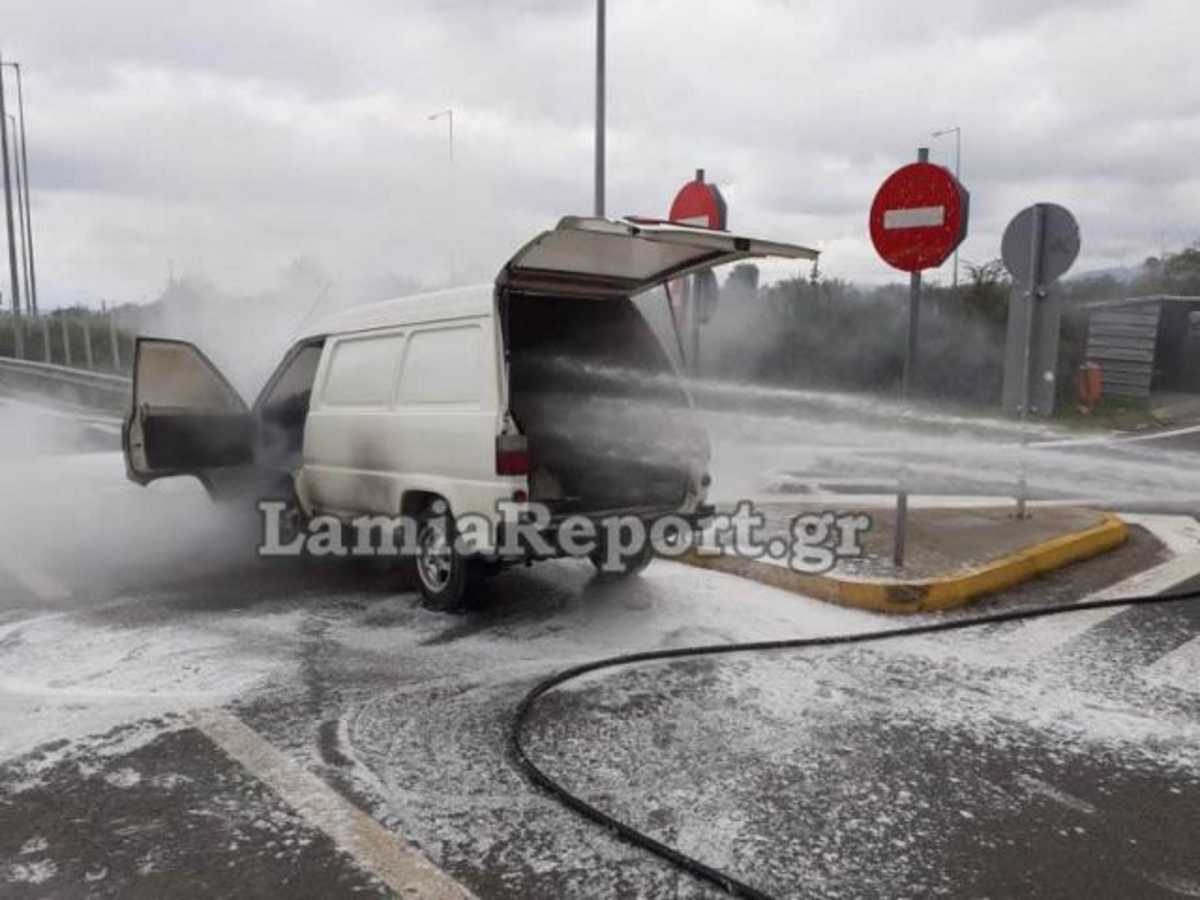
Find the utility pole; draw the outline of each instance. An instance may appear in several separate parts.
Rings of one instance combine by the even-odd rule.
[[[24,359],[24,338],[22,326],[18,282],[14,219],[13,215],[8,144],[8,132],[5,105],[3,77],[3,65],[0,63],[0,154],[3,158],[3,175],[5,198],[5,213],[8,248],[10,283],[14,321],[14,347],[17,358]]]
[[[605,0],[597,0],[596,42],[595,121],[594,215],[605,216],[605,34],[606,30],[605,13]]]
[[[20,63],[14,62],[3,64],[12,66],[16,73],[20,151],[21,161],[20,165],[23,179],[25,243],[28,269],[27,280],[27,304],[32,315],[36,316],[39,311],[37,296],[35,263],[27,149],[23,97],[23,88]]]

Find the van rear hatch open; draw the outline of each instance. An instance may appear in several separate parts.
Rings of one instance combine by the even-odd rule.
[[[520,249],[497,278],[509,369],[509,410],[528,442],[530,498],[563,512],[621,509],[680,509],[695,492],[708,464],[708,441],[666,351],[632,301],[632,297],[672,279],[728,262],[768,256],[815,260],[817,253],[809,248],[736,236],[725,232],[648,220],[567,217]]]
[[[553,230],[543,232],[517,251],[500,274],[497,283],[500,288],[518,292],[599,298],[628,298],[672,279],[711,267],[745,259],[769,257],[815,260],[819,252],[806,247],[735,235],[724,231],[639,218],[615,219],[564,216]]]

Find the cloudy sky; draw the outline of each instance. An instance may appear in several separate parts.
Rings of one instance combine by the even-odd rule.
[[[264,290],[297,257],[317,262],[344,291],[368,291],[389,278],[435,282],[489,279],[517,245],[564,213],[591,212],[594,6],[590,0],[344,0],[340,2],[164,3],[159,0],[5,0],[2,51],[23,63],[42,303],[151,300],[170,272],[205,275],[230,292]],[[1200,238],[1200,81],[1196,79],[1200,7],[1194,0],[1128,2],[1029,0],[929,0],[921,4],[835,0],[830,2],[609,0],[609,213],[664,214],[675,190],[700,165],[724,188],[734,230],[819,246],[824,273],[869,282],[896,275],[875,257],[866,234],[866,213],[877,184],[938,128],[962,125],[964,182],[971,191],[973,220],[963,259],[994,258],[1005,221],[1030,201],[1057,201],[1077,212],[1085,243],[1078,271],[1136,262],[1152,251]],[[428,115],[454,108],[455,164],[448,166],[446,123]],[[953,166],[953,138],[932,141],[933,160]]]

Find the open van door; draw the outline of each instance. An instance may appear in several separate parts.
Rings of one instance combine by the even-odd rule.
[[[522,292],[543,294],[629,297],[680,276],[742,259],[768,257],[815,260],[819,252],[803,246],[738,236],[729,232],[650,219],[630,218],[616,220],[591,217],[563,217],[554,229],[544,232],[522,247],[511,259],[497,280],[500,287]]]
[[[196,475],[214,497],[224,495],[231,484],[242,481],[254,463],[254,421],[243,399],[203,353],[192,344],[178,340],[138,337],[135,345],[131,412],[123,426],[122,441],[128,478],[143,485],[162,477],[178,475]]]

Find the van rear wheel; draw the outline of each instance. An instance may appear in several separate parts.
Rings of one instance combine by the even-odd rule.
[[[607,555],[607,549],[602,543],[589,553],[588,557],[597,570],[602,576],[619,577],[627,577],[639,574],[647,568],[654,556],[653,548],[647,540],[638,550],[621,554],[616,561],[616,568],[609,569],[605,567]]]
[[[458,552],[455,546],[455,535],[448,514],[436,514],[428,511],[421,519],[417,532],[417,553],[414,561],[418,585],[426,607],[437,611],[450,612],[464,610],[469,602],[469,594],[476,568],[473,562]]]

